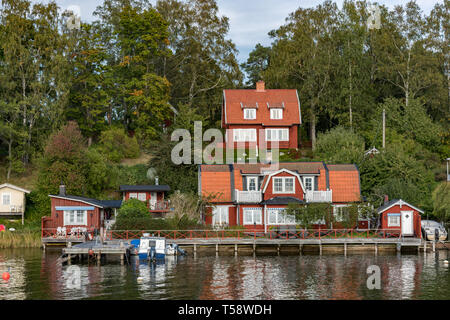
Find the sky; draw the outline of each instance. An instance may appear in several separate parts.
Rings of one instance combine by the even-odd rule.
[[[313,7],[323,2],[323,0],[217,0],[220,15],[229,17],[230,29],[228,37],[232,39],[239,51],[238,58],[239,62],[245,62],[249,54],[253,49],[257,43],[267,46],[271,43],[268,32],[284,24],[286,17],[300,7]],[[80,7],[81,20],[88,22],[94,19],[92,14],[96,7],[102,3],[102,0],[56,0],[56,2],[62,9],[66,9],[72,5],[76,5]],[[436,3],[442,3],[444,0],[415,0],[425,13],[429,13]],[[404,0],[378,0],[377,3],[383,4],[390,8],[408,2]],[[341,9],[343,0],[334,0]],[[51,0],[31,0],[34,2],[48,2]]]

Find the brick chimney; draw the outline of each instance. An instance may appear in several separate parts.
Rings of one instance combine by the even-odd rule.
[[[389,200],[388,195],[384,195],[384,203],[387,203]]]
[[[257,82],[256,85],[256,91],[259,92],[264,92],[265,90],[265,82],[261,80]]]

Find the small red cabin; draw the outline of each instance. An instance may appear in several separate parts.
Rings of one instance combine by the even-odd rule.
[[[400,230],[402,236],[421,237],[421,215],[425,212],[400,199],[395,199],[390,201],[386,201],[380,208],[376,209],[380,215],[381,223],[381,228],[384,229]]]
[[[125,201],[133,198],[145,202],[151,213],[158,213],[163,214],[170,211],[169,203],[165,199],[165,193],[171,190],[168,185],[122,185],[118,188],[123,195],[123,201]]]

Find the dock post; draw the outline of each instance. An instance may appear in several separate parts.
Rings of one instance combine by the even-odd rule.
[[[68,258],[67,262],[70,266],[71,262],[71,254],[68,254]]]
[[[67,245],[68,248],[71,248],[72,246],[72,242],[68,242]]]
[[[303,254],[302,253],[303,245],[301,244],[299,244],[299,255]]]
[[[279,256],[280,252],[280,244],[277,244],[277,253]]]
[[[257,252],[256,251],[256,244],[254,241],[253,246],[253,253]]]
[[[120,255],[121,265],[124,265],[124,262],[125,254],[122,254]]]
[[[319,245],[320,255],[322,255],[322,244],[320,241]]]
[[[348,255],[347,254],[347,244],[348,243],[344,242],[344,256]]]
[[[197,247],[195,242],[194,244],[194,249],[193,247],[194,251],[194,255],[197,251]]]
[[[238,254],[238,247],[236,242],[234,246],[234,251],[236,257]]]
[[[216,252],[217,254],[219,250],[218,246],[218,243],[216,243]]]
[[[433,240],[432,245],[432,249],[434,253],[435,251],[435,243]]]
[[[378,251],[378,243],[375,243],[375,255],[377,255]]]
[[[425,239],[424,244],[424,253],[426,253],[426,243],[427,243]]]

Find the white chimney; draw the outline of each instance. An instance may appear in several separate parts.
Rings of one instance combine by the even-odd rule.
[[[155,185],[159,185],[159,179],[157,175],[155,178]]]

